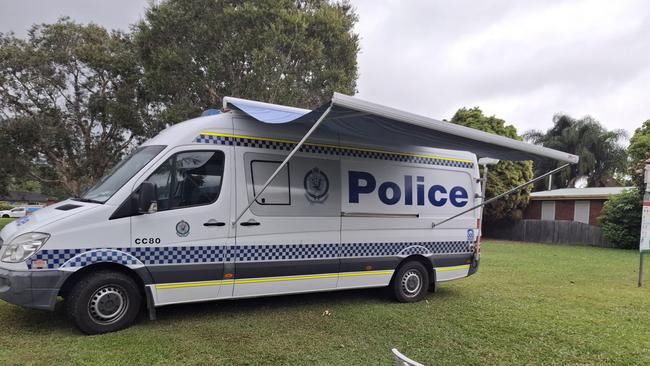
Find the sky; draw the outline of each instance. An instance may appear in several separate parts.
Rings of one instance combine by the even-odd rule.
[[[520,133],[532,129],[550,128],[554,114],[565,113],[577,118],[590,115],[609,129],[625,129],[630,136],[641,123],[650,118],[650,2],[631,0],[522,1],[500,0],[481,1],[469,0],[443,1],[420,0],[351,0],[360,19],[355,29],[360,38],[358,97],[438,119],[449,119],[460,107],[479,107],[487,114],[499,117],[516,126]],[[0,0],[0,32],[12,31],[23,37],[32,23],[53,22],[62,15],[67,15],[80,22],[93,22],[111,29],[126,29],[143,15],[147,0],[41,0]]]

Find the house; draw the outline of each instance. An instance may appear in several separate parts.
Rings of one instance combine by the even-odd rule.
[[[53,203],[57,202],[57,200],[44,194],[31,192],[10,191],[7,195],[0,195],[0,201],[4,201],[13,206],[46,206]]]
[[[484,227],[485,233],[489,238],[528,242],[537,242],[575,245],[576,244],[588,245],[600,247],[612,247],[612,244],[605,239],[598,224],[598,218],[601,213],[605,202],[613,195],[618,194],[632,187],[599,187],[595,188],[569,188],[535,192],[531,193],[528,207],[524,211],[522,220]]]
[[[563,220],[580,222],[591,225],[598,225],[597,219],[600,215],[605,201],[610,197],[632,187],[592,187],[588,188],[569,188],[535,192],[530,194],[530,201],[528,206],[523,213],[523,218],[527,220],[545,220],[556,221]]]

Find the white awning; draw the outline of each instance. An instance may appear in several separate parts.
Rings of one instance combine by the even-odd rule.
[[[331,101],[313,111],[229,97],[224,98],[224,108],[233,108],[239,110],[260,122],[273,124],[296,123],[311,126],[329,109],[319,129],[326,129],[340,134],[342,138],[370,142],[374,144],[411,145],[473,152],[480,157],[489,157],[504,160],[537,160],[541,158],[548,158],[569,163],[578,163],[578,156],[451,123],[437,120],[334,92]]]

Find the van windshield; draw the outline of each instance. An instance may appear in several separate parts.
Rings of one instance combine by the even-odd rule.
[[[81,197],[75,199],[82,201],[100,203],[104,203],[128,181],[148,163],[163,150],[166,146],[158,145],[139,147],[131,154],[125,158],[119,163],[94,186],[85,192]]]

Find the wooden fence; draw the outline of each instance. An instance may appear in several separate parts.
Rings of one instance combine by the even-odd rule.
[[[579,222],[559,220],[558,221],[536,220],[521,220],[514,223],[503,224],[486,227],[490,224],[484,225],[485,236],[489,238],[519,241],[563,244],[574,244],[587,245],[608,248],[613,247],[603,236],[600,227],[594,226]]]

